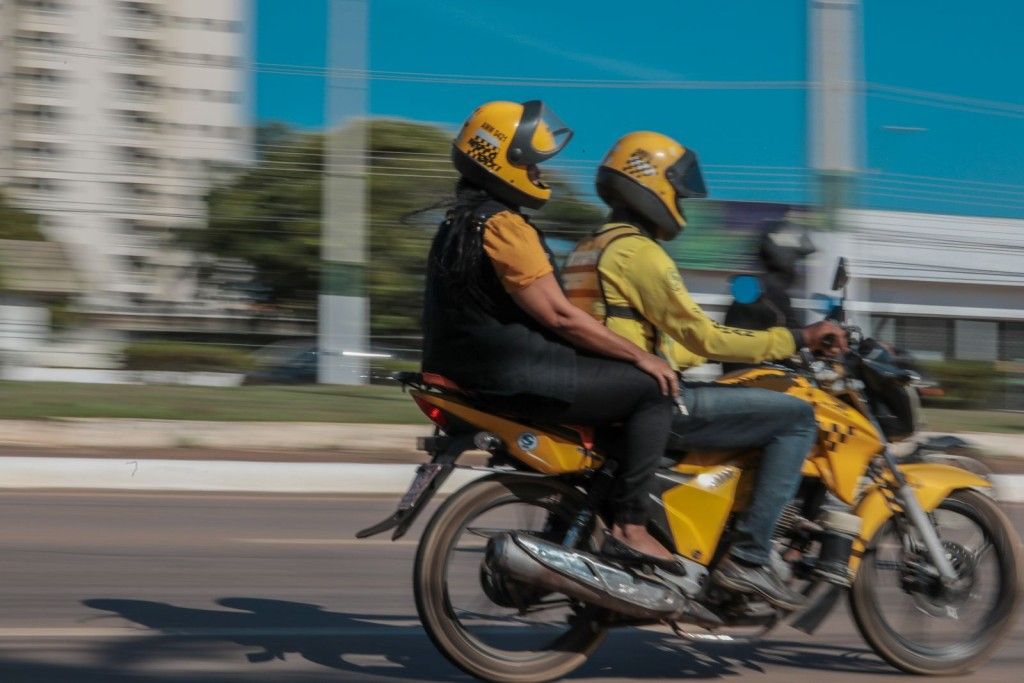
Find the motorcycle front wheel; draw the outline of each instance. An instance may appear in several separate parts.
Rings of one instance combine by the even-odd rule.
[[[892,518],[881,527],[865,554],[850,594],[850,607],[860,633],[877,654],[894,666],[908,673],[930,675],[959,675],[980,667],[993,653],[1014,623],[1022,591],[1022,568],[1020,544],[1012,523],[991,499],[974,490],[960,490],[948,496],[930,516],[959,578],[954,589],[943,588],[921,568],[925,558],[908,556],[905,540]]]
[[[420,541],[415,562],[414,592],[418,615],[428,635],[444,656],[464,671],[480,679],[502,683],[537,683],[563,677],[582,665],[604,639],[605,629],[594,617],[593,609],[559,594],[543,594],[493,575],[484,561],[488,539],[504,531],[527,531],[558,543],[586,501],[580,491],[555,479],[508,474],[489,477],[469,484],[448,499],[431,520]],[[591,537],[580,540],[581,548],[594,548]]]

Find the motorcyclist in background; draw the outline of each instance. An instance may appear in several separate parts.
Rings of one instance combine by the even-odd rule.
[[[816,251],[807,233],[792,230],[786,220],[766,220],[759,225],[761,233],[758,246],[758,261],[762,271],[756,278],[759,289],[756,299],[747,302],[734,299],[727,310],[724,321],[726,325],[754,330],[765,330],[776,325],[791,328],[803,327],[803,317],[793,307],[788,291],[796,281],[797,270],[801,261]],[[742,363],[723,363],[723,371],[729,372],[750,366]]]
[[[621,138],[606,156],[597,173],[596,190],[611,211],[608,223],[577,245],[563,269],[566,292],[571,302],[648,352],[658,352],[679,370],[709,361],[756,362],[789,357],[801,346],[821,351],[833,337],[838,348],[846,349],[842,329],[830,322],[820,322],[801,329],[788,329],[782,325],[759,331],[728,327],[711,320],[691,298],[674,263],[657,240],[673,240],[686,225],[682,200],[706,196],[706,189],[696,154],[663,134],[637,131]],[[797,609],[804,598],[786,585],[770,567],[771,535],[784,507],[797,491],[801,466],[818,432],[811,405],[794,397],[764,389],[684,382],[681,388],[682,408],[673,416],[673,446],[683,449],[761,449],[761,460],[750,507],[739,516],[726,557],[719,562],[713,576],[718,583],[731,590],[757,594],[783,609]]]

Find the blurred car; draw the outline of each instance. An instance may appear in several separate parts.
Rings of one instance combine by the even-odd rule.
[[[252,354],[254,366],[244,377],[243,384],[292,384],[313,383],[317,381],[319,355],[317,340],[313,338],[303,338],[279,341],[259,349]]]
[[[321,355],[316,338],[300,338],[279,341],[259,349],[252,354],[253,367],[244,377],[243,384],[295,384],[316,383],[318,379],[318,367]],[[411,359],[404,359],[393,350],[372,352],[374,357],[366,359],[364,379],[374,384],[390,384],[395,382],[391,376],[395,370],[417,370],[419,366],[418,356],[414,352]]]

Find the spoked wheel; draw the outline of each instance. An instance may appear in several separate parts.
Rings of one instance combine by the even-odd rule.
[[[604,638],[605,629],[592,619],[590,608],[561,594],[544,593],[506,579],[490,570],[484,562],[488,539],[507,530],[527,531],[559,542],[585,500],[580,492],[555,480],[502,474],[472,483],[453,495],[437,512],[422,536],[415,563],[414,590],[418,614],[431,640],[448,659],[469,674],[492,682],[531,683],[563,677],[584,663]],[[583,540],[580,547],[591,545],[591,539]]]
[[[954,588],[944,588],[921,567],[928,559],[907,556],[901,536],[892,520],[882,526],[863,560],[850,596],[852,611],[861,634],[880,656],[901,670],[915,674],[948,675],[965,673],[986,662],[1014,622],[1022,590],[1021,550],[1012,525],[991,499],[975,491],[957,491],[941,503],[932,515],[941,540],[959,578]]]

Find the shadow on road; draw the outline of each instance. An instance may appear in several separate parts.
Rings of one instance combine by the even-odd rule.
[[[179,647],[184,643],[193,648],[202,644],[232,643],[249,649],[244,658],[254,664],[286,659],[286,655],[295,654],[311,662],[334,669],[349,670],[367,676],[420,680],[456,680],[443,660],[433,649],[414,617],[328,612],[316,605],[287,601],[238,597],[218,599],[215,603],[227,609],[197,609],[141,600],[97,599],[82,601],[87,607],[107,611],[153,630],[155,638],[122,640],[111,645],[104,658],[113,666],[129,667],[156,659],[169,660],[180,656]]]
[[[258,598],[222,598],[215,603],[224,609],[199,609],[149,601],[118,599],[94,599],[82,601],[87,607],[111,613],[150,629],[153,635],[106,641],[92,661],[101,662],[95,680],[136,680],[122,677],[127,671],[147,669],[146,681],[187,680],[180,675],[165,679],[153,671],[166,667],[171,670],[194,659],[204,663],[214,656],[222,666],[226,645],[236,645],[246,650],[244,657],[254,665],[285,659],[290,653],[333,670],[334,679],[455,681],[468,679],[438,655],[414,617],[328,612],[316,605]],[[838,647],[810,642],[768,640],[755,643],[724,643],[692,644],[664,634],[631,629],[614,633],[575,678],[651,678],[712,679],[752,672],[772,673],[772,667],[791,667],[822,672],[875,675],[895,673],[865,648]],[[0,671],[10,671],[7,666],[13,663],[0,660]],[[66,680],[94,680],[83,676]]]

